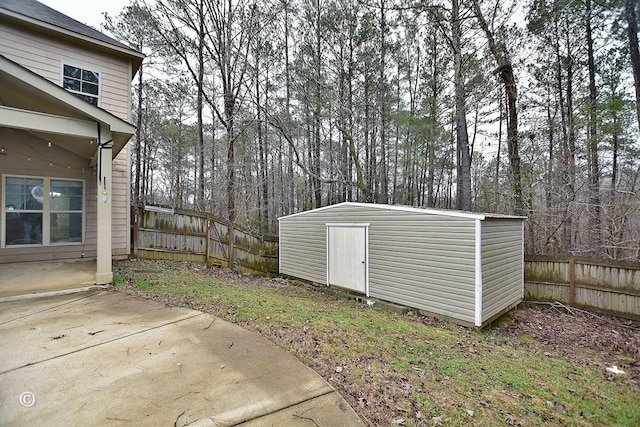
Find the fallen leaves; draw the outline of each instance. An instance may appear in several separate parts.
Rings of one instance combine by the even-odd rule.
[[[194,292],[162,295],[140,290],[135,284],[140,277],[132,270],[120,274],[130,283],[127,292],[173,305],[186,306],[209,313],[258,333],[296,356],[336,388],[369,426],[496,425],[533,425],[542,421],[554,424],[571,423],[578,413],[590,415],[583,407],[568,407],[573,397],[589,399],[598,407],[597,401],[610,400],[587,390],[579,383],[554,389],[555,383],[537,382],[547,395],[528,396],[516,378],[502,377],[501,369],[485,365],[488,359],[505,358],[505,363],[527,360],[530,353],[550,363],[560,360],[577,361],[601,373],[604,380],[617,382],[640,381],[640,323],[608,318],[599,314],[598,320],[576,310],[573,315],[536,307],[519,308],[510,322],[489,330],[478,331],[428,317],[406,315],[389,318],[381,313],[363,323],[357,312],[372,309],[347,300],[337,300],[309,287],[294,285],[283,279],[265,279],[236,273],[224,268],[176,263],[157,264],[145,261],[135,261],[144,274],[177,271],[181,275],[167,282],[184,281],[184,289],[189,291],[188,282],[193,281],[209,290],[204,299]],[[613,365],[628,373],[623,376],[604,370]],[[215,286],[222,286],[233,298],[227,298]],[[423,335],[415,326],[429,330],[428,336]],[[376,332],[367,339],[361,338],[372,330]],[[391,327],[402,324],[405,329]],[[192,271],[200,276],[191,278]],[[248,301],[257,302],[253,308]],[[288,299],[283,304],[278,298]]]

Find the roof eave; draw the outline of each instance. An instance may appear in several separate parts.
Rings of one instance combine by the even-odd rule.
[[[11,19],[33,27],[37,27],[52,33],[55,33],[67,38],[79,41],[83,43],[98,47],[102,50],[121,56],[128,58],[132,61],[132,74],[131,79],[136,74],[144,59],[145,55],[133,49],[127,49],[90,37],[35,19],[28,17],[6,9],[0,8],[1,14]]]
[[[343,202],[336,204],[323,207],[307,211],[292,214],[278,218],[278,220],[304,215],[311,212],[315,212],[341,206],[356,206],[409,212],[421,214],[428,214],[453,217],[482,220],[489,219],[518,219],[523,220],[527,217],[470,212],[465,211],[423,208],[417,208],[409,206],[395,205],[388,205],[372,203],[352,202]]]

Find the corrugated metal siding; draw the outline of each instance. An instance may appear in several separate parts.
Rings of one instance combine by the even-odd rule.
[[[282,219],[280,223],[280,269],[281,273],[325,284],[326,276],[326,223],[369,223],[369,253],[370,297],[378,298],[461,320],[467,322],[474,323],[475,297],[474,265],[475,253],[475,221],[470,219],[358,206],[343,205]]]
[[[100,73],[100,107],[125,120],[130,121],[130,74],[129,62],[123,59],[106,55],[63,40],[43,36],[2,23],[0,27],[0,53],[12,60],[60,86],[62,77],[62,65],[66,64],[80,67]]]
[[[482,279],[483,283],[482,296],[482,318],[483,322],[512,304],[518,302],[523,298],[524,286],[523,279],[524,257],[522,245],[522,220],[493,220],[482,222]]]

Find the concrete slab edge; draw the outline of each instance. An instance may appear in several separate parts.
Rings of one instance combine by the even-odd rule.
[[[335,393],[338,397],[342,398],[336,390],[332,388],[332,389],[315,395],[307,398],[303,400],[293,402],[290,404],[256,416],[250,419],[243,420],[238,423],[234,423],[235,426],[240,426],[252,423],[258,420],[265,418],[269,418],[278,413],[283,412],[295,407],[303,404],[323,397]]]
[[[14,302],[18,302],[31,300],[35,299],[53,297],[58,296],[62,296],[85,292],[93,290],[105,290],[110,289],[114,286],[110,285],[91,285],[93,286],[82,287],[63,290],[43,292],[38,292],[13,296],[5,297],[0,297],[0,303]]]

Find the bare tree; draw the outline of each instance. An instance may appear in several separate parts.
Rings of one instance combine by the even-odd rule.
[[[237,214],[235,196],[236,189],[235,162],[235,142],[237,137],[235,125],[236,118],[242,99],[241,94],[246,88],[249,77],[250,62],[249,52],[260,29],[255,21],[256,1],[237,1],[229,0],[223,1],[205,0],[210,28],[206,35],[206,51],[215,64],[215,72],[218,73],[222,88],[223,103],[222,108],[215,102],[211,103],[217,117],[225,129],[227,179],[226,185],[229,246],[228,263],[231,269],[234,265],[234,232]]]
[[[477,0],[472,0],[473,9],[477,20],[487,40],[488,45],[497,67],[494,72],[498,75],[504,86],[507,102],[507,141],[510,170],[515,209],[516,214],[524,214],[524,209],[522,191],[521,163],[519,149],[518,119],[517,106],[517,87],[512,62],[505,42],[498,44],[495,38],[494,33],[489,26],[485,18]]]
[[[451,38],[454,60],[455,109],[455,127],[457,151],[457,166],[456,209],[471,211],[472,207],[471,166],[471,156],[469,148],[469,141],[466,117],[466,98],[464,72],[462,60],[462,31],[460,7],[459,0],[452,0],[451,19]]]
[[[625,0],[625,14],[627,22],[627,30],[629,50],[630,57],[634,82],[635,95],[636,113],[639,129],[640,131],[640,52],[638,42],[637,6],[637,1],[633,0]]]

